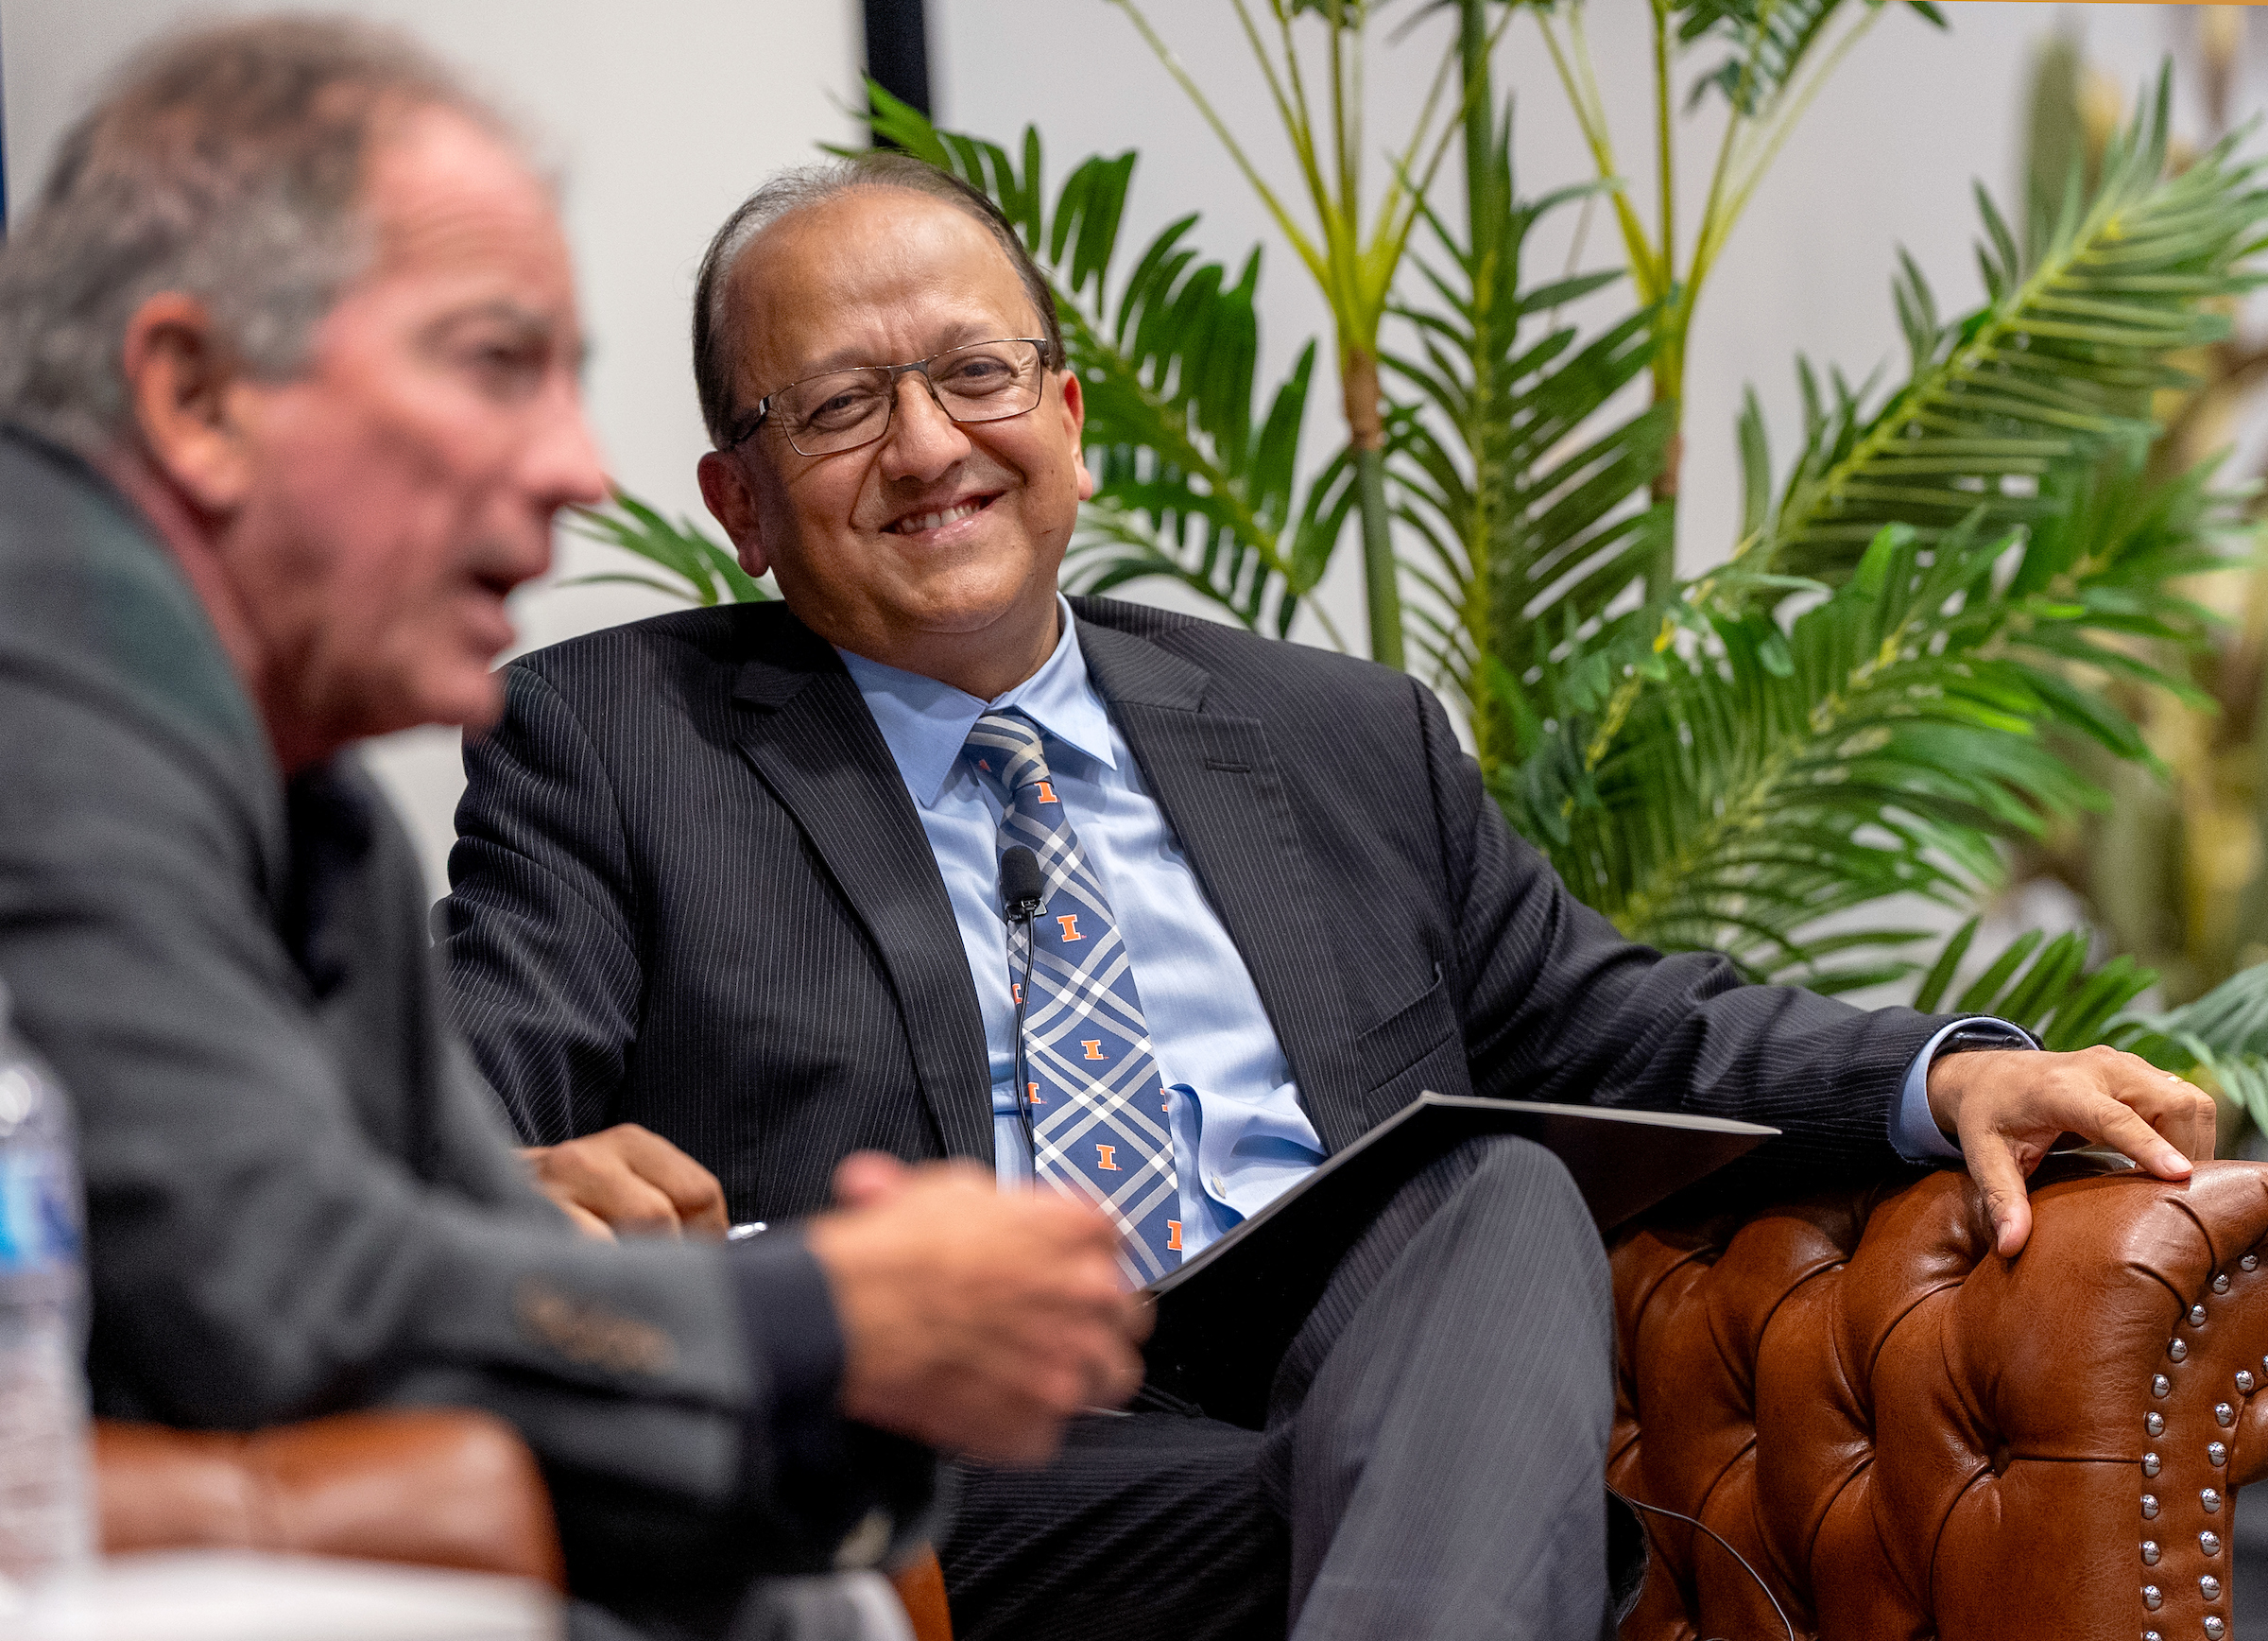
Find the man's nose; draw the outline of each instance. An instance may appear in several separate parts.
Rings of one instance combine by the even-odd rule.
[[[524,481],[532,494],[553,509],[570,505],[594,506],[605,500],[609,492],[604,462],[577,387],[570,381],[546,398],[529,450]]]
[[[896,399],[891,424],[879,458],[885,478],[935,479],[971,453],[971,445],[966,434],[944,411],[928,378],[917,371],[908,371],[894,384]]]
[[[571,380],[545,395],[524,460],[521,482],[524,496],[548,519],[567,506],[598,506],[610,493],[602,455],[583,406],[579,387]],[[530,579],[550,568],[553,532],[547,527],[530,533],[531,546],[540,546],[541,557],[520,566]]]

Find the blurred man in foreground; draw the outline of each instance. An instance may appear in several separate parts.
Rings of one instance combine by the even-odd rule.
[[[0,967],[24,1029],[60,1069],[79,1111],[90,1223],[93,1399],[99,1414],[237,1428],[377,1403],[466,1403],[514,1422],[545,1464],[576,1589],[661,1634],[727,1632],[754,1578],[872,1563],[924,1517],[936,1448],[1015,1461],[1046,1457],[1074,1408],[1124,1399],[1138,1373],[1105,1220],[1056,1199],[1002,1200],[976,1170],[849,1160],[833,1212],[735,1247],[583,1238],[532,1189],[432,992],[413,857],[351,752],[358,739],[423,722],[485,724],[499,707],[490,664],[511,638],[505,596],[547,566],[555,510],[602,494],[601,468],[579,405],[576,300],[551,190],[507,123],[404,39],[346,24],[301,20],[232,26],[159,44],[68,135],[33,211],[0,254]],[[540,1160],[558,1179],[662,1181],[658,1220],[721,1223],[707,1177],[634,1132]]]

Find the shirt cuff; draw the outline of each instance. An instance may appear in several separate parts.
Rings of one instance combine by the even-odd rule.
[[[1890,1137],[1894,1148],[1907,1162],[1924,1165],[1963,1159],[1959,1147],[1942,1132],[1930,1110],[1927,1092],[1928,1074],[1943,1043],[1956,1031],[2004,1036],[2009,1049],[2032,1049],[2038,1045],[2020,1027],[1989,1016],[1969,1016],[1952,1020],[1933,1034],[1912,1062],[1905,1078],[1899,1101],[1893,1109]]]

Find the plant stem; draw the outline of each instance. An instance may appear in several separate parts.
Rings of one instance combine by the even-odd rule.
[[[1486,196],[1493,141],[1493,111],[1488,57],[1490,42],[1481,0],[1460,0],[1460,47],[1464,90],[1464,146],[1468,184],[1468,237],[1476,251],[1480,248],[1482,226],[1477,210]]]
[[[1377,358],[1361,345],[1349,345],[1341,357],[1344,406],[1356,461],[1371,659],[1398,669],[1403,665],[1402,616],[1384,478],[1383,438]]]
[[[1503,241],[1503,213],[1509,202],[1499,199],[1495,181],[1494,104],[1485,0],[1459,0],[1469,252],[1472,306],[1471,407],[1460,431],[1473,481],[1462,544],[1465,592],[1458,616],[1473,662],[1467,690],[1476,753],[1486,778],[1502,764],[1505,751],[1496,731],[1506,711],[1481,660],[1495,653],[1491,564],[1493,489],[1486,480],[1486,430],[1480,423],[1487,371],[1493,363],[1497,256]]]
[[[1356,456],[1371,654],[1373,661],[1399,670],[1404,666],[1402,621],[1384,480],[1383,451],[1379,447],[1357,445]]]
[[[1655,76],[1659,240],[1664,286],[1675,289],[1676,266],[1675,134],[1670,67],[1668,0],[1654,0],[1654,72]]]

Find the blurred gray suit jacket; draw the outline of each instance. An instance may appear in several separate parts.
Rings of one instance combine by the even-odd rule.
[[[928,1460],[832,1423],[840,1346],[816,1263],[790,1236],[737,1248],[583,1240],[528,1185],[487,1092],[437,1007],[415,861],[391,817],[350,762],[287,790],[202,609],[146,525],[90,469],[37,441],[0,432],[0,968],[26,1035],[55,1062],[80,1115],[94,1306],[89,1367],[97,1412],[191,1426],[246,1427],[380,1402],[457,1403],[492,1409],[519,1426],[545,1462],[577,1586],[637,1616],[641,1589],[667,1583],[670,1609],[728,1608],[751,1574],[827,1566],[842,1529],[878,1496],[804,1483],[862,1467],[910,1516],[929,1488]],[[817,1308],[819,1360],[796,1330]]]

